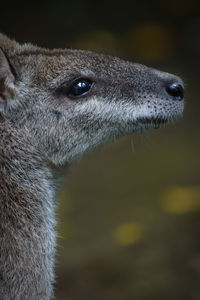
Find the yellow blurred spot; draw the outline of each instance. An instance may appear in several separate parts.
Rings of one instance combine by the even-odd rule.
[[[169,58],[173,52],[174,49],[173,34],[170,28],[159,24],[147,23],[141,25],[134,28],[127,34],[125,42],[126,42],[130,54],[139,58],[139,59],[143,59],[149,61],[159,61],[164,60]]]
[[[118,41],[116,37],[112,32],[104,30],[92,30],[94,31],[87,32],[74,41],[73,46],[75,48],[88,50],[92,50],[98,52],[104,52],[112,54],[116,54],[119,50],[119,45]]]
[[[170,213],[178,214],[182,214],[200,209],[200,188],[199,186],[196,186],[192,187],[175,187],[168,190],[165,194],[163,198],[163,203],[162,205],[164,210]]]
[[[142,228],[140,224],[133,222],[128,222],[130,223],[125,223],[116,228],[117,229],[113,232],[113,236],[115,240],[118,244],[126,246],[126,245],[130,245],[135,243],[139,240],[140,240],[143,233],[142,232]]]

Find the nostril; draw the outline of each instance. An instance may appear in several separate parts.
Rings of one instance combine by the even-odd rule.
[[[178,83],[172,83],[166,87],[166,90],[169,95],[173,97],[174,97],[175,100],[183,100],[184,94],[184,89],[182,85]]]

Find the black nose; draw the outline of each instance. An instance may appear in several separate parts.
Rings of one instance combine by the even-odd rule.
[[[170,83],[166,88],[167,93],[171,96],[174,97],[175,100],[179,100],[179,101],[183,100],[184,96],[184,89],[182,85],[178,83]]]

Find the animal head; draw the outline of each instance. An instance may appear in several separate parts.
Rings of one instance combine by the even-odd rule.
[[[99,145],[123,135],[144,130],[153,127],[157,127],[161,124],[183,113],[183,82],[177,77],[142,65],[129,62],[114,57],[81,50],[57,49],[50,50],[27,44],[21,45],[1,34],[0,39],[0,115],[4,122],[9,122],[14,127],[27,133],[30,137],[34,146],[44,158],[55,165],[62,165],[78,158],[86,152],[90,151]]]

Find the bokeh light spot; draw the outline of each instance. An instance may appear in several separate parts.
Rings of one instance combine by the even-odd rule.
[[[75,40],[72,44],[73,47],[79,49],[92,50],[98,52],[102,52],[110,54],[118,54],[119,50],[119,45],[117,37],[112,32],[105,30],[92,30],[94,31],[86,32],[84,33]]]
[[[143,234],[142,226],[138,223],[132,222],[127,222],[129,223],[124,223],[118,227],[117,227],[113,233],[113,237],[115,241],[119,244],[123,246],[134,244],[140,240]]]
[[[159,24],[147,23],[135,27],[131,30],[129,32],[126,36],[125,41],[129,50],[129,52],[132,56],[136,56],[139,59],[150,61],[161,61],[169,58],[172,54],[174,50],[173,34],[170,28]]]
[[[182,214],[187,213],[198,210],[200,210],[200,188],[199,186],[195,186],[193,187],[174,187],[167,190],[163,197],[163,199],[162,206],[164,210],[170,213],[178,214]]]

